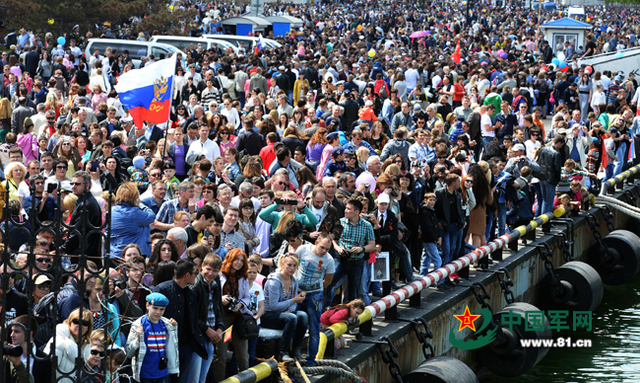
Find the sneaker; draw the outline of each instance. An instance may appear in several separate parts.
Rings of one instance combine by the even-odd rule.
[[[450,286],[445,282],[442,283],[437,285],[437,288],[438,290],[447,291],[452,289],[452,287]]]
[[[292,351],[291,355],[294,359],[301,360],[303,359],[303,357],[300,350],[298,349]]]
[[[452,282],[449,278],[442,283],[450,287],[454,287],[456,286],[454,282]]]
[[[282,358],[282,362],[285,363],[290,363],[294,362],[294,359],[288,355],[283,355]]]
[[[450,275],[450,278],[453,279],[460,279],[460,278],[457,273],[454,273]]]

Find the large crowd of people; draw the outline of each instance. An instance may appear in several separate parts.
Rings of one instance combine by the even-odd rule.
[[[319,344],[319,331],[336,322],[350,323],[374,299],[441,266],[538,215],[562,206],[569,213],[585,208],[602,181],[623,171],[636,159],[633,140],[640,135],[640,118],[636,117],[640,89],[633,74],[601,72],[576,64],[577,59],[637,46],[638,11],[587,8],[591,28],[585,41],[545,42],[537,26],[558,18],[558,12],[536,11],[512,3],[499,7],[477,2],[467,13],[462,3],[429,2],[417,4],[373,1],[364,3],[265,6],[266,14],[292,14],[304,20],[302,28],[277,39],[283,47],[224,51],[192,46],[166,60],[176,60],[170,119],[166,123],[137,126],[114,90],[120,75],[156,61],[152,54],[135,67],[127,51],[108,48],[86,57],[82,52],[89,39],[104,37],[145,40],[157,30],[133,34],[131,26],[85,30],[76,26],[60,40],[50,33],[29,31],[28,27],[6,34],[0,79],[0,175],[8,195],[1,228],[11,263],[2,265],[7,289],[0,290],[3,320],[13,354],[5,353],[6,382],[51,381],[51,354],[57,355],[55,376],[61,382],[215,382],[257,364],[256,326],[282,332],[274,356],[285,363],[298,359],[313,367]],[[172,6],[198,10],[195,19],[186,23],[186,34],[223,33],[219,20],[242,13],[243,7],[177,2]],[[78,230],[52,232],[46,228],[60,220],[77,228],[107,224],[103,236],[94,231],[87,238]],[[452,290],[460,278],[454,274],[433,288]],[[387,256],[389,269],[371,266]],[[553,65],[558,51],[568,66]]]

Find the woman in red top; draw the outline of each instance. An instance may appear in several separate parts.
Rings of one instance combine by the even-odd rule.
[[[457,80],[454,86],[453,105],[454,108],[461,106],[462,106],[462,99],[465,94],[466,94],[465,89],[463,84],[464,78],[463,76],[459,75],[458,74]]]

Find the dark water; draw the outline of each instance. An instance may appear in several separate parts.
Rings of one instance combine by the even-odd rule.
[[[593,331],[570,332],[554,333],[554,337],[560,335],[564,337],[570,336],[574,339],[592,339],[592,348],[561,348],[551,349],[541,362],[525,375],[517,378],[487,377],[483,382],[509,383],[513,382],[534,383],[597,383],[640,382],[640,278],[636,277],[633,281],[626,285],[613,287],[605,286],[603,302],[593,314]]]

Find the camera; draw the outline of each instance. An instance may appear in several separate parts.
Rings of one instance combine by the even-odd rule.
[[[168,360],[166,356],[161,358],[160,357],[158,364],[158,369],[161,371],[166,369],[168,365]]]
[[[281,205],[289,205],[294,206],[298,204],[298,201],[289,199],[287,200],[285,200],[281,198],[276,198],[275,201],[276,204]]]
[[[115,281],[114,282],[114,286],[120,288],[121,290],[125,290],[127,287],[127,282],[123,280],[117,280]]]
[[[395,188],[391,188],[391,190],[390,195],[394,198],[398,197],[398,193],[396,192]],[[443,168],[442,171],[444,170]]]
[[[242,305],[239,301],[239,299],[235,297],[230,297],[229,310],[233,312],[238,312],[240,309]]]
[[[21,346],[17,345],[4,345],[3,348],[3,355],[8,356],[18,357],[23,355],[23,350]]]

